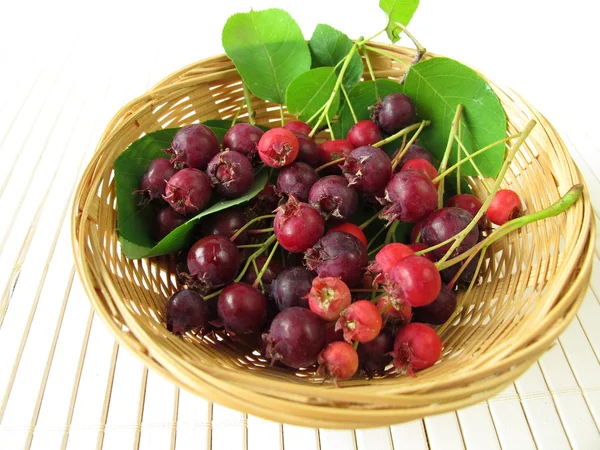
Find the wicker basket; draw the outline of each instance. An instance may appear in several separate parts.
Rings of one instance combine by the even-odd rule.
[[[94,308],[123,346],[127,347],[151,368],[178,385],[212,401],[270,420],[312,427],[359,428],[392,424],[453,410],[487,399],[511,383],[542,355],[576,314],[589,283],[595,235],[593,213],[586,190],[583,199],[558,217],[534,223],[495,244],[487,256],[483,267],[484,283],[459,296],[459,309],[452,321],[439,329],[445,348],[440,362],[414,378],[392,374],[373,380],[359,379],[341,383],[342,389],[321,381],[311,370],[288,371],[271,366],[249,347],[218,333],[201,338],[189,333],[182,340],[165,329],[163,309],[167,297],[176,289],[173,267],[168,258],[132,261],[121,255],[116,228],[116,204],[112,166],[117,156],[144,133],[165,127],[183,126],[198,120],[232,117],[242,104],[243,96],[239,76],[230,60],[223,54],[194,64],[176,72],[120,110],[106,129],[77,190],[72,220],[73,244],[77,269]],[[492,83],[509,117],[508,133],[519,132],[531,118],[539,122],[510,167],[504,182],[522,196],[530,212],[550,206],[573,185],[584,181],[554,128],[519,96]],[[375,54],[371,54],[376,77],[400,78],[405,67]],[[279,107],[257,99],[252,100],[257,122],[265,124],[279,120]],[[407,62],[413,58],[412,50],[378,44]]]

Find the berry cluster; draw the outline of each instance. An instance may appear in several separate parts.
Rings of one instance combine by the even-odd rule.
[[[167,329],[178,335],[197,329],[223,328],[235,339],[260,335],[260,352],[274,363],[297,369],[318,364],[317,372],[336,381],[351,378],[360,370],[368,376],[380,375],[392,367],[410,374],[432,366],[442,355],[442,341],[432,326],[447,322],[457,307],[456,289],[474,278],[478,260],[441,268],[441,263],[472,250],[491,230],[488,220],[500,226],[521,213],[521,201],[513,191],[499,191],[476,226],[470,226],[483,205],[477,197],[466,193],[450,197],[443,208],[439,204],[438,185],[441,180],[432,155],[427,149],[405,141],[391,157],[379,148],[382,140],[403,130],[415,122],[415,107],[406,94],[390,94],[372,108],[372,120],[358,121],[349,131],[346,139],[329,140],[317,146],[306,123],[293,121],[265,132],[251,124],[239,123],[230,128],[223,140],[223,152],[214,133],[205,125],[193,125],[180,129],[168,151],[173,158],[153,160],[140,183],[145,202],[164,200],[167,204],[156,212],[155,235],[157,241],[207,206],[212,197],[231,200],[247,193],[253,183],[255,171],[261,164],[273,169],[273,181],[241,209],[227,209],[201,221],[196,242],[178,256],[178,278],[184,288],[171,296],[166,305]],[[379,218],[390,224],[386,238],[365,235],[365,230]],[[409,243],[397,243],[393,229],[399,223],[414,224]],[[367,212],[373,217],[359,226],[353,223],[359,214]],[[373,225],[380,229],[385,222]]]

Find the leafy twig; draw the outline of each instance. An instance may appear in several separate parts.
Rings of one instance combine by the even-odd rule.
[[[426,52],[426,48],[422,46],[419,42],[408,30],[405,26],[398,22],[394,22],[394,26],[395,25],[401,29],[406,35],[406,36],[410,38],[414,44],[417,50],[417,53],[411,62],[411,66],[417,64],[422,58]],[[403,84],[407,76],[410,69],[410,67],[404,74],[401,80],[400,79],[400,84]]]

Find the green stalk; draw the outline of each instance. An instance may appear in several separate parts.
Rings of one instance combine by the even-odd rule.
[[[236,123],[241,112],[243,108],[246,104],[246,98],[244,98],[244,99],[237,111],[233,119],[232,124],[231,126],[233,127]]]
[[[242,270],[238,276],[235,280],[235,282],[241,281],[247,270],[250,264],[259,256],[276,240],[276,236],[272,235],[266,240],[260,248],[249,256]]]
[[[278,247],[279,243],[275,241],[275,244],[271,250],[271,251],[264,264],[257,276],[256,280],[253,284],[253,287],[257,287],[259,283],[260,283],[262,287],[262,278],[270,263]],[[255,264],[255,262],[253,259],[253,263]]]
[[[345,157],[341,157],[341,158],[336,159],[322,165],[316,168],[315,170],[317,173],[324,169],[338,164],[345,161],[346,158]]]
[[[443,158],[438,169],[438,172],[442,172],[446,170],[446,168],[450,154],[462,115],[463,105],[459,104],[456,109],[456,111],[452,123],[447,145],[444,153]],[[444,180],[443,177],[439,184],[438,191],[438,209],[443,208],[444,184]]]
[[[385,244],[389,244],[393,240],[391,239],[395,239],[395,233],[400,222],[398,220],[394,220],[392,224],[388,230],[385,240]]]
[[[409,141],[404,145],[402,150],[397,153],[396,157],[392,161],[392,168],[394,171],[402,158],[406,153],[410,147],[416,140],[425,126],[425,121],[422,121],[419,127]]]
[[[401,137],[406,135],[415,130],[431,124],[431,121],[425,120],[420,123],[413,124],[386,138],[372,145],[374,147],[378,148],[387,144]]]
[[[359,121],[358,120],[352,105],[349,98],[348,94],[345,88],[342,83],[341,87],[342,93],[343,93],[346,100],[347,104],[349,108],[355,124]]]
[[[283,127],[285,124],[283,108],[283,105],[280,105],[280,114],[281,126]]]
[[[456,176],[457,190],[457,194],[460,195],[461,193],[461,165],[456,166]],[[462,121],[459,125],[458,132],[458,140],[462,142]],[[457,163],[462,160],[461,159],[461,151],[459,146],[457,146]],[[435,180],[434,183],[435,185]]]
[[[381,99],[379,95],[378,88],[375,77],[374,72],[368,51],[366,46],[362,48],[362,52],[366,62],[370,77],[371,77],[372,81],[373,81],[375,94],[377,101],[380,101]]]
[[[248,222],[232,235],[233,236],[229,239],[233,242],[236,240],[239,235],[253,224],[257,222],[262,220],[274,218],[276,216],[272,214],[270,215],[266,215],[257,217],[253,219]]]
[[[377,212],[377,213],[368,219],[360,225],[359,226],[360,229],[363,230],[368,226],[375,220],[379,217],[380,212]]]
[[[256,259],[254,259],[253,261],[252,259],[252,264],[255,271],[256,276],[257,275],[261,272],[260,271],[256,262]],[[259,282],[258,284],[262,287],[263,287],[263,285],[262,280],[259,280],[258,279],[258,276],[257,279]],[[258,287],[256,286],[255,286],[253,287]],[[265,267],[264,265],[263,267]]]
[[[386,229],[385,227],[381,227],[380,229],[373,237],[368,243],[367,249],[368,251],[371,246],[382,233],[386,231]]]
[[[481,171],[475,162],[476,161],[471,161],[471,163],[474,168],[481,179],[482,182],[489,193],[491,189]],[[469,155],[468,151],[464,145],[460,140],[456,139],[459,147],[465,155]]]
[[[507,171],[514,157],[521,146],[529,135],[536,124],[535,120],[531,120],[522,132],[521,135],[510,150],[498,175],[490,193],[483,204],[483,205],[468,226],[459,233],[447,253],[436,263],[436,267],[440,268],[461,243],[471,230],[477,225],[479,220],[487,210],[500,186]]]
[[[255,114],[251,105],[250,92],[245,83],[243,84],[244,96],[248,112],[249,121],[251,125],[255,125]]]
[[[374,53],[376,53],[391,59],[398,63],[407,67],[411,65],[410,64],[397,57],[397,56],[385,51],[371,46],[365,45],[364,44],[364,48]]]
[[[329,133],[332,141],[336,139],[331,124],[329,116],[329,114],[327,114],[325,115]]]

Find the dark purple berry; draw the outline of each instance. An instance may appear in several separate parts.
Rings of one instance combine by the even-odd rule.
[[[291,307],[298,306],[308,308],[308,301],[306,297],[310,291],[312,286],[312,282],[316,275],[304,267],[287,267],[274,280],[271,287],[271,295],[277,306],[280,311]]]
[[[321,213],[325,220],[332,218],[339,222],[345,222],[358,211],[358,195],[356,190],[351,186],[349,186],[347,181],[344,177],[336,175],[331,175],[320,179],[311,187],[309,194],[309,202],[311,206]]]
[[[396,219],[407,223],[417,222],[423,219],[433,212],[437,206],[437,190],[429,178],[425,175],[419,172],[411,170],[406,170],[394,174],[385,189],[385,200],[386,206],[381,213],[381,217],[390,223]]]
[[[207,126],[200,124],[194,124],[181,128],[175,135],[170,148],[164,151],[173,155],[171,162],[175,168],[182,168],[189,167],[201,170],[205,170],[212,157],[220,151],[220,145],[218,139],[214,132]]]
[[[347,180],[349,185],[366,194],[372,194],[376,193],[385,187],[389,181],[392,175],[392,166],[391,161],[387,154],[381,150],[377,148],[369,146],[363,146],[355,149],[347,156],[342,168],[343,173]]]
[[[218,300],[218,314],[224,325],[227,331],[237,334],[247,334],[259,331],[266,318],[267,306],[266,300],[263,294],[257,289],[245,283],[234,283],[227,286],[221,293]]]
[[[294,133],[298,140],[299,144],[299,151],[298,155],[296,159],[297,162],[303,162],[308,164],[312,167],[315,168],[319,167],[320,163],[320,154],[319,149],[313,138],[305,134],[299,133]]]
[[[246,123],[237,123],[227,131],[223,139],[223,148],[240,153],[250,158],[254,156],[257,150],[257,144],[264,132],[264,131],[257,127]]]
[[[427,217],[423,223],[421,229],[421,240],[426,246],[431,247],[439,244],[455,236],[468,226],[474,217],[470,213],[463,209],[454,207],[445,207],[434,212]],[[479,233],[477,227],[474,227],[457,248],[452,256],[457,256],[473,247],[478,241]],[[448,251],[452,244],[450,243],[432,251],[435,257],[439,259]]]
[[[189,251],[187,257],[187,266],[195,288],[204,292],[216,287],[227,283],[233,279],[239,268],[240,262],[240,256],[236,245],[232,243],[229,239],[219,235],[212,235],[202,238],[193,245]]]
[[[231,208],[222,211],[212,215],[203,220],[201,226],[202,234],[206,236],[211,235],[220,235],[229,239],[243,226],[244,226],[247,221],[243,214],[239,209]],[[242,245],[247,243],[248,239],[248,235],[246,231],[243,231],[235,240],[236,245]]]
[[[168,159],[164,158],[157,158],[151,162],[143,176],[140,185],[140,190],[134,192],[143,194],[144,198],[143,203],[147,200],[153,200],[157,198],[161,198],[165,193],[166,183],[177,171],[170,163]]]
[[[281,169],[277,178],[277,187],[280,192],[287,194],[293,194],[300,202],[308,202],[309,192],[314,183],[319,179],[317,172],[312,167],[305,163],[300,162],[296,162]]]
[[[415,109],[414,104],[410,98],[405,94],[401,93],[392,93],[385,97],[381,103],[376,108],[375,118],[380,129],[387,134],[392,135],[412,124],[415,119]]]
[[[216,192],[219,196],[229,199],[237,198],[245,194],[250,188],[254,180],[254,174],[252,165],[247,157],[240,153],[233,151],[224,151],[214,156],[208,164],[207,173],[209,175],[210,181]]]
[[[210,200],[212,192],[209,178],[205,173],[197,169],[192,168],[189,168],[178,171],[167,183],[165,191],[164,200],[168,202],[175,211],[186,216],[192,216],[198,213],[207,205]]]
[[[393,351],[394,341],[394,333],[388,328],[383,328],[377,337],[371,341],[359,344],[357,350],[359,358],[359,366],[370,377],[382,375],[387,365],[391,363],[393,357],[389,354]]]
[[[176,228],[183,224],[187,221],[186,217],[178,213],[172,208],[169,206],[165,206],[158,211],[155,220],[153,232],[154,240],[157,242],[161,240]]]
[[[273,281],[280,273],[282,269],[280,265],[272,259],[266,269],[260,281],[266,286],[270,285]],[[256,281],[258,273],[255,268],[254,264],[250,264],[250,266],[246,272],[244,276],[242,281],[250,285],[251,285]],[[259,272],[264,266],[268,256],[262,255],[255,259],[255,261]]]
[[[451,317],[455,310],[457,305],[457,298],[455,293],[443,286],[438,296],[433,302],[425,306],[413,308],[413,322],[418,322],[427,323],[433,325],[441,325],[447,321]]]
[[[412,144],[405,153],[400,160],[397,167],[401,169],[409,160],[418,158],[427,160],[429,162],[433,165],[434,163],[434,157],[430,151],[422,147],[415,144]],[[398,149],[393,155],[393,159],[397,155]]]
[[[192,290],[184,289],[173,294],[166,303],[167,329],[176,335],[180,335],[190,330],[206,326],[208,319],[208,309],[201,295]]]

